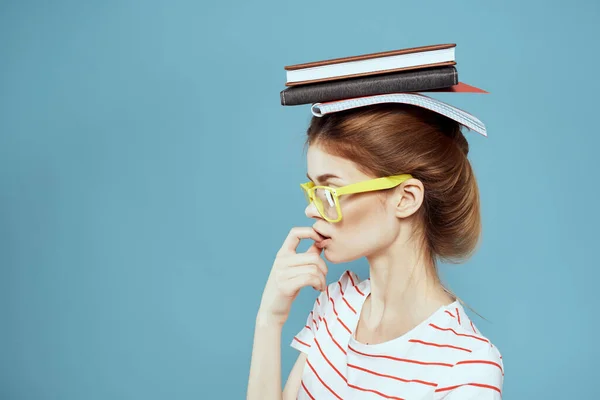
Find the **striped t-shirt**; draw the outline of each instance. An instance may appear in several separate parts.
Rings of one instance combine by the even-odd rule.
[[[353,333],[358,321],[363,303],[370,292],[370,279],[359,281],[357,274],[346,270],[338,281],[328,285],[327,290],[318,296],[304,328],[293,338],[291,346],[307,354],[307,358],[297,399],[365,399],[369,400],[398,399],[444,399],[448,400],[469,399],[501,399],[504,372],[502,358],[497,348],[481,334],[471,321],[458,301],[440,308],[427,319],[402,336],[380,344],[369,345],[358,342]]]

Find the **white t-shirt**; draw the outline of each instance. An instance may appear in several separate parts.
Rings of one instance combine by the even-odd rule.
[[[307,354],[307,358],[297,399],[365,399],[370,400],[399,399],[443,399],[447,400],[468,399],[496,400],[501,398],[504,373],[502,358],[497,348],[477,330],[458,301],[440,308],[427,319],[402,336],[380,344],[368,345],[359,342],[353,337],[364,301],[370,292],[370,279],[359,281],[357,274],[346,270],[338,281],[330,284],[327,289],[318,296],[307,319],[306,326],[292,339],[291,346]]]

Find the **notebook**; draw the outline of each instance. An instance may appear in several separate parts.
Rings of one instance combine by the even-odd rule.
[[[440,44],[435,45],[415,47],[360,55],[285,66],[287,82],[286,86],[302,85],[306,84],[379,74],[438,66],[455,65],[455,50],[456,44]]]
[[[379,94],[385,94],[399,92],[409,92],[448,88],[458,84],[458,74],[455,66],[443,66],[366,76],[355,78],[343,79],[289,87],[280,92],[280,100],[282,105],[297,105]]]

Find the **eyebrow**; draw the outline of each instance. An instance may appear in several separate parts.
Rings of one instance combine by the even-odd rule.
[[[325,173],[327,174],[323,174],[317,177],[316,181],[319,182],[324,182],[331,178],[336,178],[341,179],[340,177],[330,173]],[[308,172],[306,176],[309,177],[307,178],[314,182],[314,180],[310,177]]]

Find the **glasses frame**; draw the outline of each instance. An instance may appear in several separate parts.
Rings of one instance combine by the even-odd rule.
[[[300,184],[308,204],[314,203],[319,213],[326,221],[334,223],[339,222],[342,218],[342,213],[339,201],[339,197],[344,195],[389,189],[399,185],[413,176],[409,174],[400,174],[377,178],[354,183],[337,188],[321,185],[316,185],[311,181]],[[325,216],[321,206],[315,200],[315,190],[320,188],[328,190],[332,193],[338,217],[337,219],[332,219]]]

